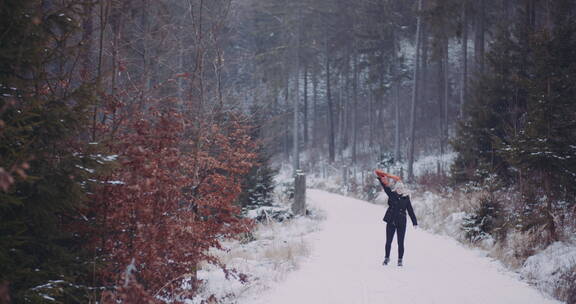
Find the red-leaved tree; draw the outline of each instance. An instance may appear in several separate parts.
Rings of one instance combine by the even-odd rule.
[[[129,119],[110,146],[111,151],[117,155],[119,167],[101,179],[102,185],[95,193],[95,204],[92,210],[96,220],[94,245],[103,267],[100,273],[103,285],[116,288],[111,292],[105,293],[105,299],[111,302],[131,303],[126,292],[130,290],[146,293],[154,299],[181,299],[184,293],[193,293],[195,289],[185,290],[181,288],[183,282],[190,281],[195,287],[197,266],[202,261],[219,264],[218,260],[208,254],[209,248],[221,248],[220,240],[249,230],[252,223],[239,217],[240,210],[235,202],[241,190],[242,177],[255,162],[254,145],[248,134],[248,127],[242,123],[240,117],[232,114],[220,115],[218,120],[195,121],[193,125],[184,115],[170,108],[152,107],[144,113],[136,114]],[[227,274],[242,276],[222,266]]]

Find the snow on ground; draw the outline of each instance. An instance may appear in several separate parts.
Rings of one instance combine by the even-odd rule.
[[[545,248],[531,248],[531,234],[518,231],[510,231],[504,242],[497,242],[491,235],[472,245],[483,250],[488,255],[502,261],[510,269],[518,273],[523,279],[543,292],[561,298],[567,298],[566,292],[570,289],[571,284],[575,277],[574,271],[576,267],[576,237],[566,241],[554,243]],[[462,193],[449,197],[443,196],[427,191],[422,193],[415,193],[413,204],[421,226],[432,233],[451,237],[461,242],[467,243],[465,233],[461,228],[466,215],[475,208],[473,201],[478,201],[469,194],[462,197]],[[522,250],[534,250],[535,254],[524,260]]]
[[[419,303],[559,303],[548,298],[518,279],[518,275],[507,271],[498,263],[486,257],[482,251],[467,249],[452,239],[409,227],[406,238],[405,266],[400,268],[394,264],[386,266],[381,265],[384,256],[385,226],[381,219],[384,212],[384,207],[318,190],[309,190],[308,195],[309,204],[325,212],[326,220],[322,222],[320,231],[301,235],[302,242],[310,245],[310,254],[295,271],[287,275],[286,280],[274,280],[270,289],[260,288],[254,292],[247,291],[237,302],[246,304],[319,303]],[[395,261],[397,248],[394,243],[391,260]]]
[[[542,251],[530,257],[525,261],[520,270],[521,275],[535,284],[542,290],[552,293],[565,278],[561,277],[565,274],[570,273],[576,266],[576,245],[573,243],[559,242],[555,242]]]
[[[239,272],[248,275],[248,281],[245,285],[236,279],[227,280],[224,273],[219,267],[208,264],[202,265],[198,275],[200,279],[205,281],[198,296],[193,300],[189,300],[187,304],[196,304],[212,295],[219,299],[225,299],[224,303],[235,303],[239,299],[256,296],[269,288],[271,284],[283,281],[287,274],[295,270],[305,256],[310,254],[310,245],[307,236],[319,230],[319,224],[323,218],[323,211],[311,208],[311,215],[304,217],[299,217],[283,223],[273,222],[259,224],[253,232],[254,239],[244,242],[233,240],[225,242],[224,246],[228,251],[212,251],[228,268],[235,269]]]

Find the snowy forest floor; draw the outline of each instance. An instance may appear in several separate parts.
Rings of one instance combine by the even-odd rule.
[[[230,303],[262,304],[267,303],[381,303],[386,300],[402,303],[560,303],[542,294],[519,279],[518,275],[505,269],[501,264],[487,257],[485,251],[468,249],[453,239],[409,227],[406,238],[405,267],[396,267],[397,248],[394,242],[392,249],[392,263],[386,267],[381,265],[384,255],[385,225],[381,220],[385,207],[318,190],[310,190],[307,196],[310,207],[315,210],[316,216],[311,218],[300,218],[288,224],[280,224],[267,232],[261,231],[261,239],[235,248],[228,255],[230,264],[242,271],[256,274],[247,286],[231,281],[215,280],[215,272],[204,272],[205,278],[219,284],[208,284],[207,288],[218,295],[235,294],[229,298]]]

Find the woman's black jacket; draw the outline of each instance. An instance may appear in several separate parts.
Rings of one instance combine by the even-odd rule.
[[[388,203],[389,206],[386,212],[383,220],[389,224],[393,224],[398,227],[405,227],[407,222],[406,215],[406,211],[407,211],[411,219],[413,225],[417,225],[417,221],[409,196],[404,196],[400,195],[396,192],[391,190],[391,188],[383,183],[379,180],[381,184],[389,198]]]

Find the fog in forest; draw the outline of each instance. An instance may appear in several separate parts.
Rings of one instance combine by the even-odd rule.
[[[383,205],[374,169],[382,170],[406,184],[423,229],[481,249],[549,298],[576,304],[576,100],[576,2],[570,0],[18,0],[0,0],[0,303],[256,303],[261,288],[298,268],[299,259],[310,255],[312,247],[294,240],[315,230],[324,212],[311,205],[306,189],[319,189]],[[234,260],[236,255],[255,262],[249,267]],[[534,265],[551,259],[556,262],[548,267]],[[262,261],[273,261],[275,274]],[[268,247],[284,241],[286,248]]]

